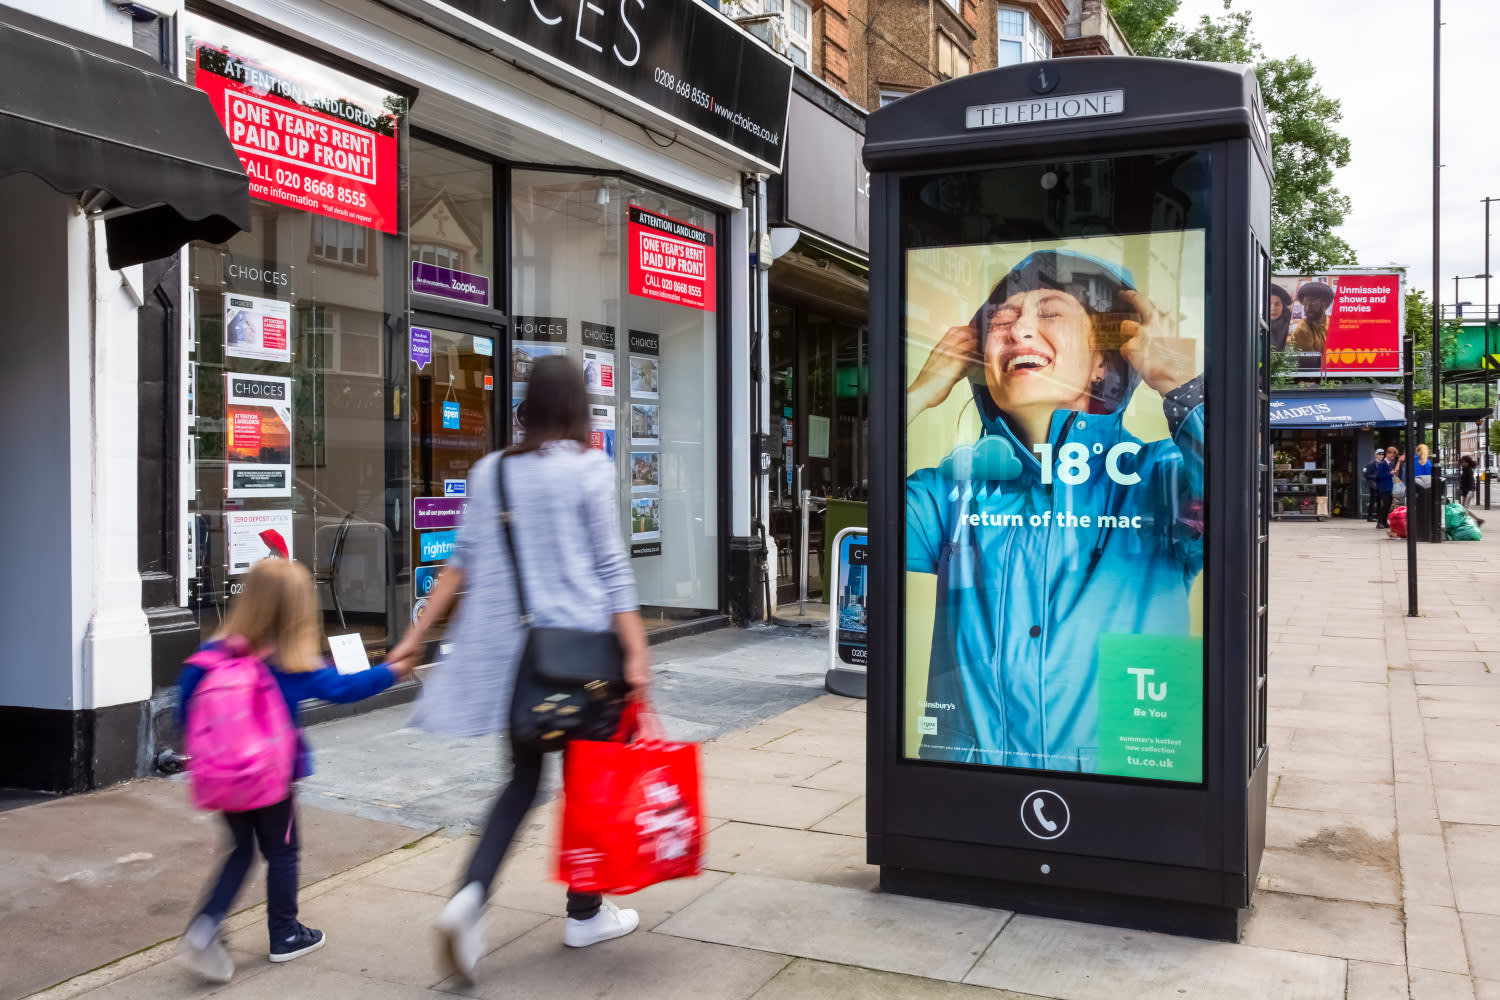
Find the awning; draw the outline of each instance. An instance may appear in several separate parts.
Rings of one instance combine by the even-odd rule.
[[[34,174],[59,191],[83,199],[90,210],[104,212],[110,267],[118,268],[165,256],[192,239],[220,242],[251,226],[248,180],[206,96],[173,77],[147,55],[52,22],[0,5],[0,177],[22,171]]]
[[[1371,426],[1388,427],[1406,425],[1403,405],[1394,398],[1383,394],[1367,393],[1363,394],[1293,394],[1273,395],[1270,405],[1270,425],[1272,429],[1283,429],[1348,426]]]

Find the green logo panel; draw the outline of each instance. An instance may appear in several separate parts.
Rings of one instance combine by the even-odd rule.
[[[1180,782],[1202,781],[1203,753],[1203,650],[1201,637],[1124,634],[1105,634],[1100,637],[1098,663],[1099,723],[1098,773]]]

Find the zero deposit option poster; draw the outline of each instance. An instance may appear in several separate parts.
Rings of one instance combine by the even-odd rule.
[[[397,232],[398,140],[399,116],[405,113],[405,99],[205,19],[189,15],[188,28],[193,61],[193,83],[208,96],[249,177],[252,197],[391,233]]]
[[[293,511],[288,510],[225,512],[228,558],[228,573],[232,576],[246,574],[255,563],[265,558],[292,558]]]
[[[713,233],[679,220],[630,205],[628,215],[629,261],[629,290],[630,294],[709,311],[715,310],[715,254]]]
[[[1183,782],[1202,781],[1204,736],[1203,568],[1205,541],[1204,446],[1205,229],[1188,228],[966,245],[940,221],[904,227],[906,432],[905,531],[905,754],[923,760]],[[1121,205],[1151,200],[1141,182],[1181,184],[1172,192],[1191,220],[1207,154],[1178,155],[1180,160],[1119,175]],[[999,168],[951,175],[974,190],[1036,190],[1039,218],[1055,211],[1035,178]],[[929,179],[907,178],[906,204],[924,204],[917,188]],[[1095,160],[1088,177],[1109,174],[1117,160]]]

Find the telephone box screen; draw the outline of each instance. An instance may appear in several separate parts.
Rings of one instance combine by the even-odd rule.
[[[1204,151],[905,176],[900,180],[905,293],[904,744],[906,757],[931,761],[1193,783],[1203,780],[1203,582],[1206,512],[1204,495],[1206,279],[1210,160]]]

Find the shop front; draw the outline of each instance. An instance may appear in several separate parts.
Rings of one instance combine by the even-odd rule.
[[[1270,424],[1273,453],[1273,518],[1282,520],[1374,517],[1362,470],[1373,460],[1375,450],[1391,446],[1404,447],[1405,410],[1394,394],[1371,389],[1318,390],[1281,389],[1273,394],[1270,406]]]
[[[667,631],[723,621],[731,491],[749,491],[750,469],[729,463],[727,441],[736,421],[728,386],[749,379],[744,344],[746,251],[743,175],[779,170],[790,66],[707,7],[685,0],[671,20],[613,11],[564,34],[540,8],[430,3],[293,4],[249,1],[195,8],[185,16],[187,78],[210,96],[252,180],[254,227],[227,242],[192,247],[184,392],[182,597],[211,635],[243,575],[257,559],[286,554],[309,563],[319,583],[328,635],[357,635],[368,659],[378,659],[420,615],[464,515],[473,463],[523,432],[530,368],[540,356],[567,355],[584,369],[591,395],[592,444],[615,460],[620,518],[649,625]],[[706,37],[736,58],[705,66]],[[648,54],[635,34],[658,27]]]
[[[770,268],[768,345],[771,479],[768,494],[770,567],[779,604],[799,597],[805,543],[808,595],[822,600],[831,539],[841,527],[866,525],[869,477],[868,176],[861,160],[865,113],[810,76],[797,73],[789,111],[786,170],[771,185],[770,218],[773,240],[783,248]],[[801,505],[802,490],[810,494],[805,541]]]

